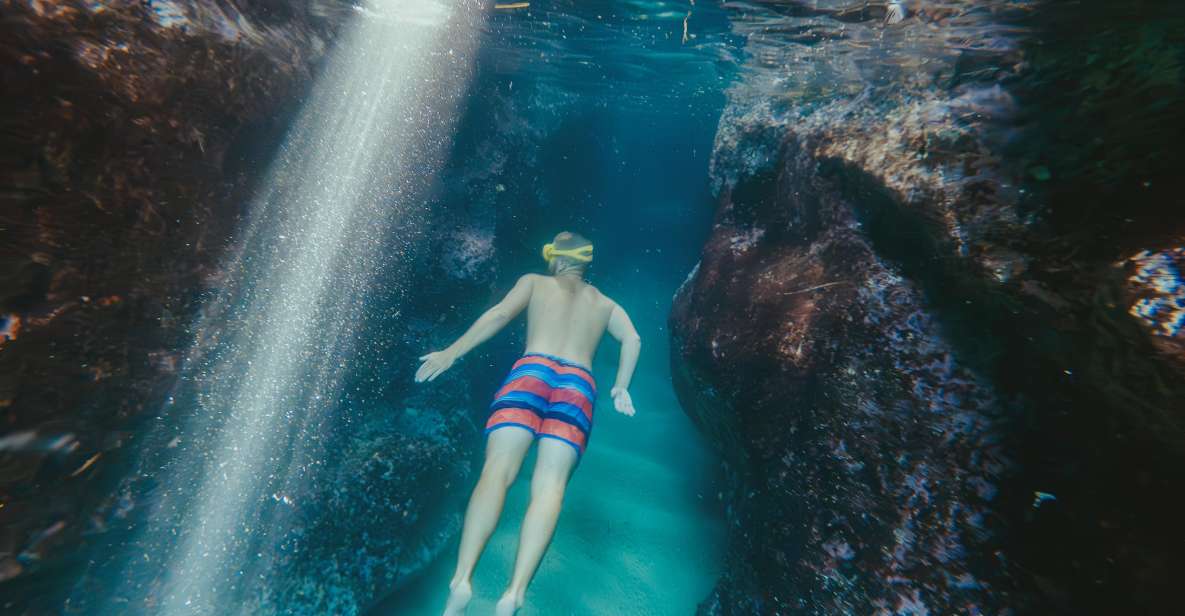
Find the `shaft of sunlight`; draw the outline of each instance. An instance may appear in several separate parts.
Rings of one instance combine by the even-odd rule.
[[[122,597],[159,614],[246,613],[267,599],[267,566],[284,523],[285,508],[303,483],[316,480],[321,458],[318,428],[333,422],[344,370],[356,348],[355,334],[375,272],[388,268],[412,247],[424,190],[454,137],[456,108],[468,85],[483,9],[468,0],[369,0],[344,28],[250,209],[217,294],[208,303],[183,375],[196,393],[172,445],[178,451],[159,469],[156,512],[141,544],[144,560],[156,560],[165,567]]]

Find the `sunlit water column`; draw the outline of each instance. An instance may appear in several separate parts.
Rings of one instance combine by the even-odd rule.
[[[479,3],[462,0],[369,0],[346,26],[249,211],[219,293],[207,307],[185,369],[174,410],[166,412],[185,417],[174,425],[175,436],[157,441],[170,451],[155,473],[154,510],[134,553],[124,566],[127,592],[119,593],[122,606],[159,614],[220,614],[250,612],[267,602],[268,564],[292,504],[306,482],[317,481],[322,455],[320,436],[334,421],[343,373],[357,357],[357,328],[375,272],[389,270],[414,243],[424,190],[452,141],[458,103],[470,78],[473,53],[482,17]],[[142,560],[165,564],[149,573]]]

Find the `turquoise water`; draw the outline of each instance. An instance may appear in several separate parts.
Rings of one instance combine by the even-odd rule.
[[[638,414],[631,418],[615,413],[608,398],[598,400],[593,441],[571,481],[554,540],[527,595],[522,615],[684,615],[694,613],[696,604],[707,595],[720,571],[725,531],[715,485],[716,465],[705,443],[679,407],[670,386],[664,325],[668,300],[655,302],[636,287],[634,293],[620,298],[620,303],[643,307],[633,314],[645,346],[632,389]],[[490,614],[511,574],[520,523],[528,502],[532,453],[511,490],[500,523],[476,571],[470,614]],[[372,613],[377,614],[428,616],[441,613],[454,562],[456,543],[406,592]],[[595,362],[594,371],[600,383],[612,379],[616,368],[615,344],[605,344]]]
[[[673,295],[697,261],[701,238],[712,223],[706,173],[721,97],[698,96],[693,107],[655,88],[652,107],[595,105],[600,96],[564,107],[562,124],[542,141],[541,165],[527,172],[537,174],[537,191],[521,199],[548,198],[531,218],[514,218],[516,227],[507,232],[523,237],[522,258],[506,265],[501,277],[510,280],[524,272],[544,270],[533,241],[569,227],[589,236],[597,246],[597,259],[590,271],[590,281],[628,310],[643,340],[642,354],[630,390],[639,413],[633,418],[616,413],[607,395],[598,400],[589,450],[573,475],[553,542],[527,594],[523,615],[692,615],[719,577],[726,540],[722,504],[718,498],[718,458],[680,407],[671,388],[667,320]],[[533,451],[510,491],[500,523],[476,571],[470,614],[489,614],[510,577],[521,521],[528,503]],[[456,556],[456,540],[409,588],[390,597],[374,614],[430,616],[442,611]],[[617,372],[618,343],[605,339],[592,366],[604,393]],[[523,324],[520,319],[489,344],[520,343]],[[497,297],[474,298],[473,304],[486,306]]]

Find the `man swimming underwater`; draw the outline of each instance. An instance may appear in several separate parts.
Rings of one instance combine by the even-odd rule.
[[[444,616],[462,615],[472,595],[471,578],[477,562],[500,517],[507,490],[517,475],[525,455],[535,439],[541,439],[531,483],[531,500],[524,519],[512,579],[496,606],[497,616],[512,616],[523,604],[525,592],[552,537],[570,474],[584,451],[591,431],[596,389],[590,367],[597,347],[606,330],[622,344],[616,380],[610,392],[616,410],[631,417],[635,412],[628,389],[640,352],[640,338],[624,309],[582,279],[593,258],[593,244],[576,233],[563,232],[543,248],[551,276],[529,274],[520,278],[506,297],[482,315],[458,340],[444,350],[425,354],[415,376],[416,382],[432,381],[473,348],[492,337],[523,310],[527,309],[527,338],[525,354],[516,362],[495,397],[485,429],[487,436],[485,463],[466,512],[455,574],[452,579]]]

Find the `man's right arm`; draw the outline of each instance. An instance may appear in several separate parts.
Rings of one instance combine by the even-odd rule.
[[[635,411],[628,390],[640,354],[641,340],[628,315],[620,306],[615,304],[609,319],[608,332],[621,343],[621,347],[618,371],[615,383],[611,391],[616,410],[627,415],[633,415]]]
[[[498,332],[527,306],[531,297],[535,276],[528,274],[520,278],[508,294],[497,304],[482,314],[460,338],[444,350],[426,354],[420,358],[423,363],[417,371],[415,377],[416,382],[432,381],[452,366],[455,361]]]

